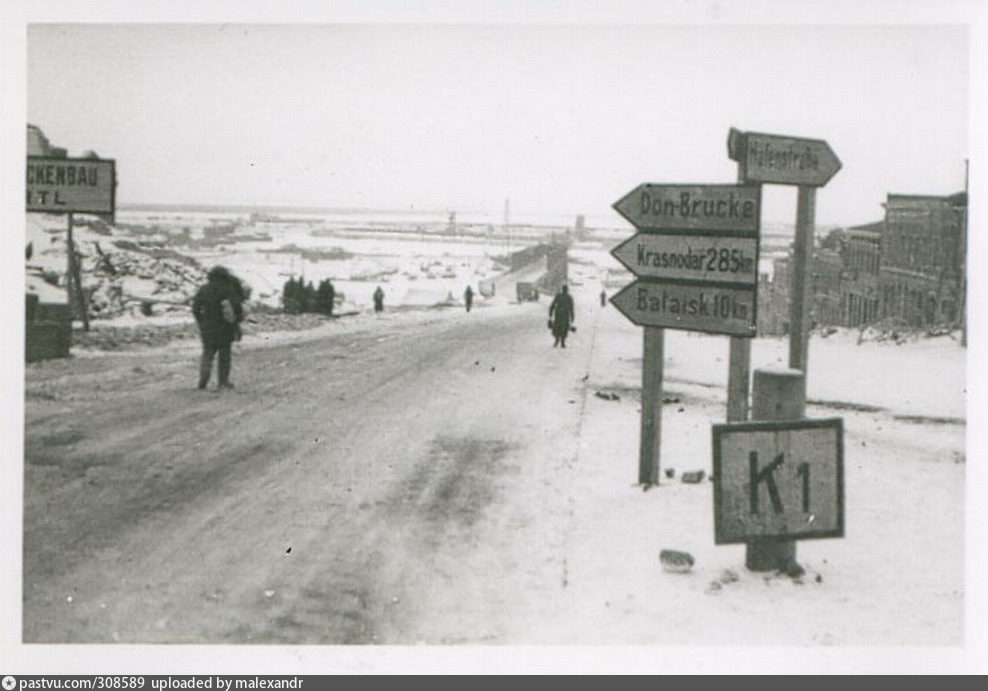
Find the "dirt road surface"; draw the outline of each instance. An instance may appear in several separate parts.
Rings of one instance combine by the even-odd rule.
[[[553,349],[545,324],[545,303],[444,315],[440,318],[373,324],[374,328],[274,346],[241,345],[235,355],[232,393],[194,389],[196,351],[193,346],[44,363],[29,369],[26,385],[23,642],[240,643],[418,643],[496,642],[525,626],[518,613],[536,620],[566,583],[567,486],[585,393],[583,381],[592,348],[592,315],[578,315],[579,332],[567,350]]]

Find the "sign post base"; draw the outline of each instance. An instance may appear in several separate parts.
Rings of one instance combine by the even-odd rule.
[[[790,421],[803,419],[805,410],[804,372],[798,370],[780,369],[759,369],[755,371],[752,394],[752,419],[762,421]],[[796,562],[796,540],[781,538],[757,538],[747,542],[745,562],[748,569],[754,571],[766,571],[789,570]]]
[[[745,565],[749,570],[759,572],[769,571],[788,570],[790,566],[796,562],[796,541],[779,538],[760,538],[746,542]]]

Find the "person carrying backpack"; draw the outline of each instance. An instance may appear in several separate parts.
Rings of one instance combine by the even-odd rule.
[[[207,388],[211,375],[213,357],[218,355],[218,389],[234,388],[229,381],[232,362],[231,347],[233,341],[238,339],[240,326],[243,316],[243,289],[234,285],[237,280],[224,266],[215,266],[207,273],[207,283],[198,290],[194,298],[192,311],[198,325],[203,348],[200,363],[198,388],[202,390]]]

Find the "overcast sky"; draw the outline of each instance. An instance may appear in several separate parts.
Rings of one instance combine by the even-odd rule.
[[[968,38],[964,27],[607,26],[59,25],[32,25],[28,29],[27,120],[41,127],[52,142],[78,153],[87,148],[117,160],[120,202],[259,204],[439,209],[499,212],[509,197],[513,213],[607,213],[610,205],[639,182],[735,182],[735,164],[726,157],[728,128],[826,139],[844,163],[843,170],[818,194],[817,222],[852,224],[879,219],[886,192],[945,194],[963,189],[967,142]],[[765,220],[793,220],[795,190],[773,186],[766,194]]]

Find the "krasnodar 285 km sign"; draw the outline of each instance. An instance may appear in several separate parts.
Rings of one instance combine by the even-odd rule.
[[[758,238],[752,237],[642,233],[633,236],[613,249],[611,254],[636,276],[650,278],[685,279],[753,286],[757,282]]]

